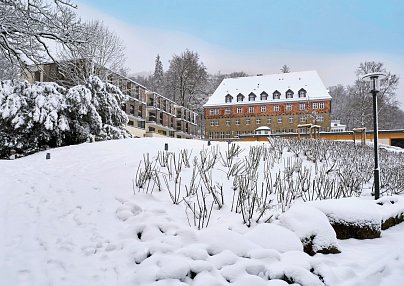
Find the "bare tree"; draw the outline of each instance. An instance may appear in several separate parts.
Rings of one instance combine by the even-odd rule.
[[[285,66],[284,64],[280,70],[282,73],[289,73],[290,71],[290,67],[285,64]]]
[[[0,55],[0,80],[10,80],[19,78],[20,74],[20,71],[17,65],[13,65],[10,61],[1,54]]]
[[[195,52],[187,50],[180,55],[181,56],[175,55],[170,61],[170,65],[168,70],[165,75],[166,79],[166,91],[168,96],[183,106],[192,108],[193,102],[197,101],[198,97],[198,94],[203,93],[203,90],[208,77],[204,64],[199,62],[199,55]]]
[[[56,0],[52,1],[36,0],[0,0],[0,54],[14,65],[19,65],[23,70],[27,64],[36,64],[41,63],[50,59],[54,60],[54,55],[50,47],[51,43],[72,46],[80,42],[81,38],[75,38],[75,35],[79,34],[81,29],[80,23],[72,9],[74,6],[67,0]]]
[[[125,56],[124,52],[125,48],[123,43],[115,33],[111,31],[99,20],[84,23],[81,32],[87,40],[77,45],[69,45],[59,51],[59,56],[61,60],[59,63],[59,70],[66,79],[68,81],[79,84],[85,82],[91,74],[95,74],[103,80],[105,80],[110,70],[117,72],[126,72],[124,66]]]

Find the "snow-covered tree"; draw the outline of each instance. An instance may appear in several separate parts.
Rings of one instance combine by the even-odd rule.
[[[193,103],[197,97],[198,93],[203,92],[208,76],[206,69],[203,63],[200,62],[198,53],[188,50],[187,50],[180,55],[174,55],[172,59],[168,70],[165,75],[166,81],[166,95],[185,107],[192,108]]]
[[[15,65],[20,65],[22,71],[26,64],[38,64],[50,59],[54,59],[54,55],[50,48],[50,42],[63,45],[67,44],[72,45],[80,43],[84,40],[74,35],[79,35],[82,26],[72,9],[73,7],[68,0],[56,0],[52,1],[40,0],[0,0],[0,54]]]
[[[67,89],[54,83],[35,83],[31,84],[26,81],[0,81],[0,157],[7,157],[12,149],[21,154],[27,154],[35,152],[48,146],[53,147],[82,143],[87,141],[125,138],[131,135],[124,129],[128,120],[126,115],[121,109],[121,104],[125,101],[125,97],[118,88],[110,84],[103,83],[99,78],[92,76],[88,81],[87,86],[82,85]]]
[[[120,71],[125,71],[124,63],[125,61],[125,47],[122,41],[115,32],[110,30],[99,20],[84,23],[79,31],[74,36],[87,39],[79,43],[69,44],[65,45],[58,53],[60,60],[58,63],[59,71],[64,77],[68,84],[85,84],[87,79],[92,75],[96,75],[105,81],[110,70],[117,72]]]

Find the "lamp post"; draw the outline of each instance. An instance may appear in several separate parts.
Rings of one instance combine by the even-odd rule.
[[[370,82],[370,92],[373,97],[373,114],[374,136],[374,180],[375,200],[379,199],[380,195],[380,175],[379,171],[378,152],[378,123],[377,100],[377,94],[380,90],[380,80],[385,78],[386,74],[378,72],[373,73],[368,73],[361,78],[365,81]]]

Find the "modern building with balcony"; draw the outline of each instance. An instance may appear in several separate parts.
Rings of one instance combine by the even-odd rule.
[[[128,100],[122,107],[129,119],[126,129],[135,137],[163,137],[165,136],[177,138],[195,138],[197,134],[197,113],[182,106],[164,96],[150,90],[131,79],[127,77],[112,71],[104,69],[102,74],[106,76],[102,79],[120,88],[123,94],[128,95]],[[62,84],[60,79],[64,78],[58,70],[58,66],[54,63],[48,63],[39,66],[35,66],[27,72],[26,79],[31,82],[38,81],[53,81]]]

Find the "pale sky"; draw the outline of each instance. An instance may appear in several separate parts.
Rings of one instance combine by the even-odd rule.
[[[285,63],[294,71],[317,70],[325,85],[352,84],[355,79],[355,70],[362,61],[379,61],[384,63],[387,70],[400,76],[401,80],[397,96],[404,110],[404,0],[341,0],[337,1],[331,0],[206,0],[202,1],[190,0],[121,0],[117,1],[103,0],[76,0],[79,14],[85,19],[100,19],[124,40],[126,47],[127,60],[126,64],[132,73],[153,72],[156,54],[160,54],[165,71],[168,67],[168,62],[174,54],[179,54],[187,49],[198,52],[209,73],[243,71],[252,75],[278,73]]]

